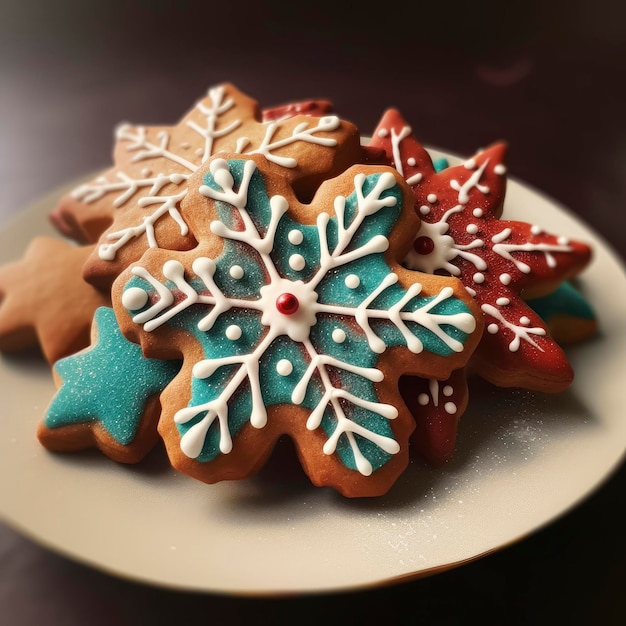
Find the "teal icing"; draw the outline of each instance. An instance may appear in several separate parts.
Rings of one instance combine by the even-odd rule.
[[[212,308],[205,304],[185,309],[169,320],[168,324],[191,334],[201,345],[206,359],[252,354],[266,335],[268,329],[261,324],[261,313],[238,305],[220,315],[209,332],[200,331],[196,325]],[[316,286],[319,304],[355,308],[374,292],[391,271],[383,253],[372,253],[330,269]],[[317,224],[300,224],[286,212],[277,223],[271,260],[279,275],[293,281],[310,281],[320,268],[321,244]],[[291,403],[293,390],[305,374],[311,361],[304,345],[293,341],[286,335],[279,335],[260,356],[259,384],[265,406]],[[308,335],[316,353],[327,355],[352,366],[374,368],[380,355],[369,348],[365,334],[350,312],[338,315],[331,312],[319,314]],[[227,298],[258,300],[260,287],[268,283],[267,271],[260,253],[249,244],[225,238],[222,252],[215,262],[214,282]],[[396,200],[374,214],[364,218],[341,253],[356,251],[377,236],[387,236],[395,226],[401,210],[402,189],[395,183],[380,196]],[[189,407],[199,407],[221,395],[241,365],[222,365],[206,379],[192,379]],[[246,209],[261,236],[266,236],[271,218],[271,206],[262,173],[257,168],[250,178]],[[340,364],[324,366],[334,388],[341,388],[356,397],[372,403],[380,403],[374,383],[363,376],[343,368]],[[389,419],[347,400],[340,400],[341,410],[349,420],[377,435],[394,438]],[[229,399],[228,422],[230,434],[235,436],[250,419],[253,401],[248,377]],[[453,350],[434,333],[418,323],[407,321],[406,325],[421,341],[426,351],[446,356]],[[372,319],[371,328],[389,347],[407,345],[402,333],[389,318]],[[359,449],[376,471],[392,457],[367,438],[354,434]],[[324,396],[325,388],[320,371],[316,370],[309,381],[302,406],[310,410],[316,409]],[[386,288],[367,308],[386,311],[402,299],[407,291],[397,283]],[[218,419],[209,428],[198,461],[207,463],[219,454],[220,428]],[[228,229],[241,230],[241,216],[236,208],[225,202],[215,201],[218,217]],[[340,236],[339,220],[333,205],[319,208],[331,216],[325,233],[330,253],[337,248]],[[443,316],[471,312],[462,301],[452,296],[434,305],[429,313]],[[346,466],[356,470],[357,466],[349,438],[342,434],[335,452]],[[336,429],[338,417],[330,403],[324,408],[321,427],[329,438]],[[346,200],[343,225],[346,230],[358,214],[358,198],[355,190]],[[437,296],[424,297],[417,295],[405,304],[403,311],[410,312],[430,304]],[[235,160],[228,163],[237,189],[242,180],[245,160]],[[376,173],[364,178],[362,193],[367,197],[383,173]],[[440,327],[450,336],[463,343],[468,335],[453,326],[444,324]],[[181,436],[207,415],[200,411],[194,418],[178,426]],[[154,296],[154,290],[145,280],[134,277],[125,287],[139,286]],[[284,377],[276,370],[280,359],[288,359],[294,369]],[[293,270],[289,262],[293,254],[301,254],[306,263],[302,270]],[[237,340],[227,339],[226,330],[234,323],[241,329],[242,335]],[[207,293],[207,286],[197,277],[188,281],[199,294]],[[358,276],[360,283],[356,288],[347,287],[346,278],[352,274]],[[217,190],[221,189],[209,172],[204,178],[205,184]],[[289,242],[289,233],[294,230],[302,232],[302,242]],[[244,270],[242,278],[233,277],[229,271],[236,264]],[[346,333],[344,342],[333,340],[333,331],[339,329]],[[167,281],[166,287],[174,292],[176,286]]]
[[[592,320],[596,317],[595,312],[588,301],[584,297],[570,282],[566,281],[558,286],[553,292],[543,297],[531,299],[527,301],[529,305],[544,321],[548,321],[552,316],[560,314],[567,314],[588,320]]]
[[[441,157],[433,160],[433,166],[436,173],[439,173],[449,167],[449,161],[445,157]]]
[[[100,422],[113,439],[122,445],[129,445],[134,439],[148,398],[161,392],[177,373],[180,367],[180,362],[144,358],[140,346],[127,340],[120,331],[112,308],[102,307],[95,311],[94,321],[97,329],[97,343],[88,349],[57,361],[55,367],[62,381],[45,415],[44,424],[51,429],[82,423]]]
[[[375,367],[379,356],[371,351],[362,337],[362,331],[354,324],[350,324],[345,319],[328,316],[318,316],[318,322],[311,330],[311,339],[315,346],[321,347],[320,351],[341,361],[369,368]],[[393,433],[389,420],[376,413],[352,404],[342,403],[342,407],[349,419],[377,434],[393,438]],[[341,386],[355,396],[373,402],[379,402],[374,385],[371,381],[355,373],[329,366],[327,369],[332,377],[340,377]],[[383,466],[392,456],[377,446],[364,438],[357,436],[360,444],[359,448],[370,462],[374,471]],[[337,448],[337,453],[347,468],[357,470],[353,452],[345,436],[341,436]],[[329,437],[334,431],[337,423],[337,418],[331,408],[326,408],[321,426]],[[344,330],[345,340],[339,344],[332,338],[333,330]]]

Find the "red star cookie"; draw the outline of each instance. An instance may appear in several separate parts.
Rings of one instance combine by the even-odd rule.
[[[81,274],[82,267],[93,246],[76,246],[54,238],[36,237],[29,245],[22,259],[0,267],[0,349],[4,351],[16,351],[32,347],[40,346],[45,357],[50,364],[87,346],[90,340],[90,330],[93,314],[99,306],[110,305],[110,294],[98,290],[83,280]]]
[[[372,137],[371,145],[385,149],[390,160],[411,186],[416,198],[415,208],[422,219],[420,229],[415,233],[413,247],[404,259],[405,266],[427,272],[457,276],[480,305],[485,321],[483,337],[470,365],[480,376],[499,386],[516,386],[547,392],[560,392],[571,383],[573,372],[564,352],[551,337],[545,324],[523,299],[549,293],[565,280],[578,274],[590,262],[591,250],[588,244],[548,233],[536,225],[501,219],[506,186],[505,145],[500,143],[491,146],[460,165],[436,172],[430,156],[413,135],[410,126],[396,109],[386,111]]]

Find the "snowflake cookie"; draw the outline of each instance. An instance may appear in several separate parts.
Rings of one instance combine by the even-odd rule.
[[[524,300],[550,293],[565,280],[580,273],[589,263],[592,251],[587,244],[547,232],[537,225],[501,219],[504,203],[507,170],[504,164],[505,144],[497,143],[478,153],[461,165],[447,168],[437,172],[428,153],[415,138],[410,126],[396,109],[390,109],[385,112],[372,137],[371,146],[384,148],[390,161],[411,186],[415,195],[415,209],[422,219],[420,227],[414,234],[412,246],[402,261],[406,267],[430,273],[457,276],[479,305],[485,321],[483,337],[472,358],[471,370],[498,386],[517,386],[545,392],[559,392],[572,382],[573,372],[563,351],[550,335],[544,321]]]
[[[206,98],[198,102],[176,127],[158,127],[122,125],[117,127],[113,169],[78,187],[62,199],[54,214],[80,221],[89,240],[98,235],[98,246],[84,266],[84,276],[87,281],[102,288],[108,288],[121,270],[140,257],[147,247],[183,250],[196,246],[196,234],[180,213],[180,204],[188,190],[188,180],[211,155],[223,151],[261,155],[292,184],[301,198],[310,198],[314,190],[325,177],[335,175],[359,160],[361,153],[359,133],[354,125],[334,115],[295,114],[294,109],[276,110],[281,119],[264,121],[258,103],[229,84],[221,84],[210,89]],[[314,102],[308,107],[318,111]],[[103,231],[103,219],[108,227]]]
[[[159,395],[179,369],[181,362],[145,359],[140,347],[124,338],[119,329],[114,312],[110,307],[101,307],[96,310],[93,321],[91,345],[83,350],[60,360],[55,364],[53,372],[58,388],[37,431],[38,438],[46,448],[56,451],[73,451],[96,447],[111,459],[126,463],[139,462],[159,440],[156,426],[160,415]],[[132,379],[132,390],[128,385]]]
[[[479,310],[458,279],[421,274],[399,265],[419,224],[409,187],[392,167],[357,165],[321,185],[310,204],[301,203],[284,177],[272,170],[262,156],[225,155],[213,158],[190,181],[190,193],[181,206],[181,214],[203,232],[198,247],[190,251],[149,250],[117,279],[113,287],[113,303],[122,331],[151,357],[184,359],[181,371],[162,394],[163,415],[158,425],[174,467],[207,483],[244,477],[259,469],[282,434],[293,438],[303,467],[315,485],[331,485],[347,496],[371,496],[385,493],[408,464],[408,439],[415,422],[400,397],[397,379],[405,373],[443,379],[466,364],[483,328]]]

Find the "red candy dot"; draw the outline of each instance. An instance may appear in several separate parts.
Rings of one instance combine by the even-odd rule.
[[[284,293],[279,295],[276,301],[277,310],[281,313],[285,315],[293,315],[298,310],[299,306],[299,302],[296,296],[290,293]]]
[[[414,250],[419,254],[423,255],[427,255],[433,252],[435,245],[433,241],[430,237],[425,236],[421,236],[416,238],[413,244]]]

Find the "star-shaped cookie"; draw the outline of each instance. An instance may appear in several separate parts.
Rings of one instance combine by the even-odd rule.
[[[89,344],[91,323],[94,312],[100,306],[110,305],[110,295],[85,282],[82,277],[82,268],[88,256],[92,253],[94,246],[78,246],[56,238],[39,236],[33,239],[20,260],[0,266],[0,350],[11,352],[39,346],[50,365],[60,358],[77,351]]]
[[[415,234],[412,248],[404,259],[404,266],[427,272],[458,277],[479,304],[485,320],[483,337],[472,359],[471,367],[482,377],[499,386],[514,386],[555,393],[566,388],[572,382],[573,372],[565,354],[551,336],[545,323],[524,299],[550,293],[565,280],[579,274],[589,263],[592,248],[585,243],[547,232],[538,225],[502,219],[506,184],[505,144],[497,143],[477,153],[463,164],[437,171],[428,152],[416,139],[409,124],[395,108],[385,112],[372,136],[371,145],[385,149],[389,159],[411,186],[415,195],[415,208],[422,220],[420,228]]]
[[[54,373],[58,388],[38,428],[37,437],[46,448],[57,451],[72,451],[95,447],[114,460],[126,463],[135,463],[142,459],[158,441],[157,424],[161,411],[159,395],[179,370],[180,362],[174,361],[145,359],[139,345],[127,341],[120,332],[114,312],[110,307],[99,307],[93,318],[91,346],[60,360],[54,365]]]

